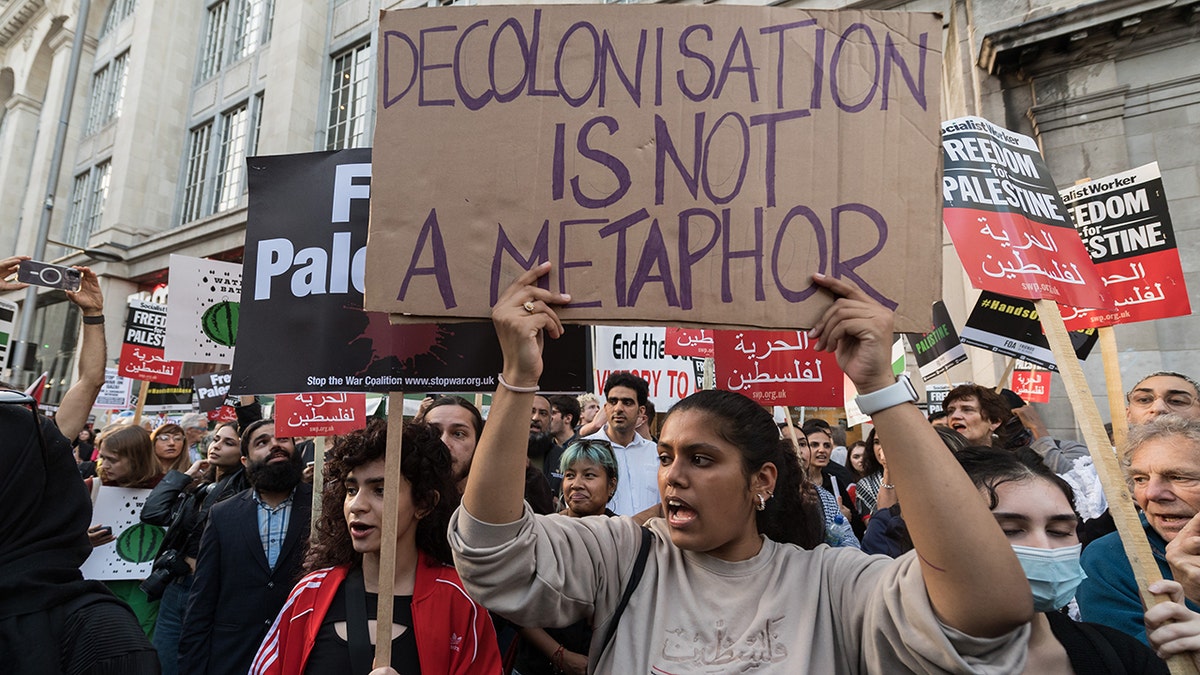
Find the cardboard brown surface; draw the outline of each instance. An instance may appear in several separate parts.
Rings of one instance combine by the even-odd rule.
[[[385,11],[378,43],[379,83],[365,295],[366,309],[429,319],[490,317],[490,304],[522,270],[545,259],[555,263],[548,284],[573,295],[573,303],[559,313],[566,322],[797,328],[812,326],[831,300],[808,279],[814,271],[852,279],[897,311],[897,331],[927,330],[931,303],[940,296],[941,226],[939,180],[940,138],[941,21],[935,14],[801,11],[787,8],[624,6],[505,6]]]

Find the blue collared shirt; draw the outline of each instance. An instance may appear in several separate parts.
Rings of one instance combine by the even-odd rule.
[[[275,569],[287,531],[292,507],[294,492],[278,506],[272,507],[263,501],[255,489],[252,494],[257,506],[258,531],[270,569]]]

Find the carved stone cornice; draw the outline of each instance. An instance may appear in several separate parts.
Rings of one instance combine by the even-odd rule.
[[[982,40],[977,64],[993,76],[1018,71],[1045,73],[1197,39],[1200,35],[1200,0],[1099,0],[999,29],[987,31]]]
[[[13,40],[25,30],[30,22],[45,5],[45,0],[12,0],[0,13],[0,48],[9,47]]]

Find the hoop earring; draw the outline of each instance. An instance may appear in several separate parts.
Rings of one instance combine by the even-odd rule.
[[[760,493],[756,495],[759,503],[755,506],[757,511],[765,511],[765,506],[766,500],[763,495]]]

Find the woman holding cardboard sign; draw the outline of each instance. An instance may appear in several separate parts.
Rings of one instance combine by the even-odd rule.
[[[906,516],[917,551],[894,561],[821,545],[812,550],[774,540],[775,522],[796,512],[783,505],[799,500],[800,479],[786,463],[775,463],[778,434],[771,415],[751,400],[729,392],[701,391],[675,405],[664,423],[659,442],[659,487],[665,518],[652,518],[644,530],[625,517],[575,519],[532,516],[520,500],[530,397],[542,372],[542,338],[563,332],[554,308],[571,298],[536,287],[535,282],[551,268],[545,264],[521,276],[498,301],[492,315],[504,351],[505,365],[462,503],[450,526],[457,569],[472,595],[497,613],[522,621],[562,624],[589,618],[595,628],[589,659],[598,673],[689,672],[754,668],[756,673],[949,671],[1009,673],[1023,664],[1032,604],[1022,567],[972,485],[913,402],[915,395],[891,373],[892,316],[851,283],[817,275],[815,282],[838,297],[812,331],[818,348],[835,352],[840,366],[863,393],[858,400],[884,434],[909,441],[892,452],[888,462],[899,493],[923,491]]]

